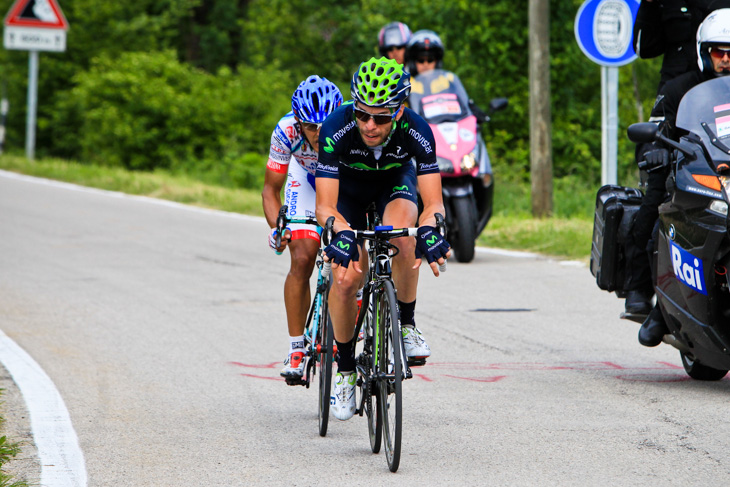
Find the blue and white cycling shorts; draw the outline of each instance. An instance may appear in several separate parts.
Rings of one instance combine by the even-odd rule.
[[[315,178],[305,169],[293,159],[288,166],[288,174],[284,192],[284,202],[288,207],[288,218],[316,218],[315,208],[316,204],[315,185]],[[288,227],[291,231],[292,235],[292,240],[303,239],[311,239],[320,242],[320,235],[317,225],[289,223]]]

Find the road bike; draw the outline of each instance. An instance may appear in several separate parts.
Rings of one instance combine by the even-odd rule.
[[[400,463],[402,430],[402,381],[412,377],[403,345],[396,290],[392,279],[391,260],[399,251],[398,247],[388,241],[401,237],[413,237],[417,235],[417,228],[396,229],[391,226],[382,226],[373,207],[368,210],[368,230],[354,230],[356,239],[364,239],[367,244],[368,267],[367,276],[363,291],[362,307],[357,320],[353,341],[357,341],[361,330],[363,331],[362,350],[357,357],[357,386],[359,390],[356,413],[367,417],[370,442],[373,453],[378,453],[383,442],[387,461],[390,472],[396,472]],[[438,230],[442,234],[446,233],[443,215],[436,214]],[[330,225],[328,220],[325,230]]]
[[[288,224],[306,224],[317,225],[318,231],[322,233],[322,244],[318,252],[315,263],[317,270],[317,281],[314,296],[309,310],[304,332],[306,365],[304,376],[300,379],[285,379],[288,385],[302,385],[309,389],[310,382],[313,376],[319,375],[319,436],[325,436],[327,432],[329,415],[333,357],[336,350],[333,340],[333,331],[328,309],[328,295],[330,286],[331,264],[323,262],[323,248],[328,245],[332,238],[332,230],[323,232],[316,219],[312,218],[291,218],[287,216],[288,208],[285,204],[280,209],[277,219],[276,247],[280,247],[282,239]]]

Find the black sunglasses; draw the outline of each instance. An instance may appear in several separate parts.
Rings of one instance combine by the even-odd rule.
[[[416,63],[432,63],[436,62],[435,58],[431,57],[427,57],[423,58],[418,58],[416,61]]]
[[[377,125],[385,125],[391,123],[395,117],[398,111],[395,111],[392,115],[388,114],[372,114],[366,111],[356,107],[354,107],[354,113],[357,119],[362,122],[367,123],[372,117]]]

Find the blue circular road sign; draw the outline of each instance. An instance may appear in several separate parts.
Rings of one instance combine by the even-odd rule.
[[[576,16],[574,27],[575,37],[581,49],[587,57],[596,63],[605,66],[620,66],[630,63],[637,57],[634,51],[632,42],[633,34],[633,26],[639,6],[640,0],[587,0],[581,6]]]

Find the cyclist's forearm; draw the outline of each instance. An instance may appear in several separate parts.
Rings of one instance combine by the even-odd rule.
[[[443,205],[439,203],[435,203],[424,207],[423,211],[420,215],[418,225],[423,226],[427,225],[430,226],[435,226],[436,224],[435,214],[438,213],[444,216],[445,212]]]

